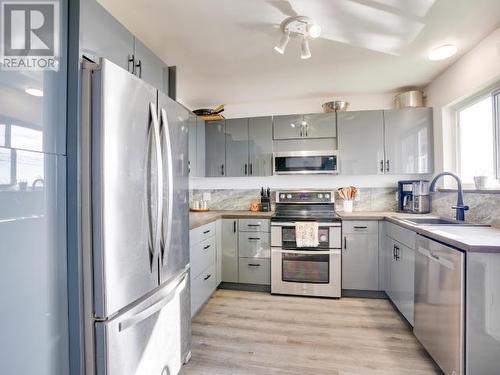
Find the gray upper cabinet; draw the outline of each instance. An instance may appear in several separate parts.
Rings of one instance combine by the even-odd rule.
[[[135,64],[135,74],[147,82],[165,93],[168,93],[168,67],[163,61],[154,54],[139,40],[135,37],[135,46],[134,50]]]
[[[197,119],[195,115],[190,115],[188,122],[188,141],[189,159],[188,164],[189,162],[189,176],[198,176],[197,153]]]
[[[205,123],[205,175],[208,177],[218,177],[226,175],[226,168],[225,161],[226,163],[225,144],[225,121],[210,121]]]
[[[274,133],[273,137],[278,140],[281,139],[293,139],[301,137],[301,131],[303,120],[303,115],[286,115],[282,116],[273,116],[273,129]]]
[[[274,139],[279,140],[303,138],[332,138],[336,137],[336,122],[334,113],[314,113],[316,114],[296,115],[274,116],[273,121],[274,135]]]
[[[226,142],[225,144],[226,148],[226,154],[227,166],[226,175],[233,177],[249,176],[249,162],[248,145],[249,141],[248,134],[248,118],[242,119],[234,119],[226,120],[225,124]]]
[[[205,157],[206,159],[205,150],[205,121],[196,116],[196,174],[192,176],[203,177],[205,176]]]
[[[433,172],[433,121],[432,108],[422,107],[424,108],[409,108],[397,110],[388,110],[384,111],[385,134],[385,147],[386,159],[385,172],[392,174],[424,174]]]
[[[80,23],[80,42],[82,53],[95,57],[104,57],[130,72],[133,72],[134,36],[104,8],[94,0],[89,0],[80,2],[81,6]]]
[[[94,0],[81,1],[80,28],[80,38],[81,52],[93,58],[103,57],[109,60],[130,72],[140,77],[145,81],[162,91],[168,93],[168,66],[152,52],[119,22],[103,7]]]
[[[272,135],[272,116],[266,117],[250,118],[248,123],[249,133],[249,175],[254,176],[268,176],[272,175],[272,154],[273,150]]]
[[[340,173],[345,174],[380,174],[384,173],[384,125],[383,111],[362,111],[337,113],[338,141],[340,156]]]
[[[312,138],[332,138],[336,137],[336,124],[335,113],[316,113],[314,114],[307,114],[303,116],[303,137]]]

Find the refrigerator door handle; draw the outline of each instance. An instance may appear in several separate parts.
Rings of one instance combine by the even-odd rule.
[[[150,103],[150,115],[152,119],[154,139],[156,151],[157,173],[157,200],[156,215],[157,213],[156,222],[156,229],[154,233],[153,254],[152,265],[153,265],[161,245],[161,230],[163,211],[163,163],[161,149],[161,144],[160,127],[156,113],[156,106],[152,103]]]
[[[159,301],[153,304],[129,318],[119,323],[119,331],[121,332],[143,321],[162,309],[164,307],[173,299],[176,293],[184,289],[186,285],[186,279],[187,273],[184,273],[180,280],[171,287],[166,296]]]
[[[162,235],[161,252],[161,261],[163,266],[165,266],[167,260],[166,253],[166,248],[170,245],[171,239],[174,196],[173,178],[174,180],[173,171],[173,160],[169,125],[166,110],[162,107],[160,114],[163,134],[165,139],[165,150],[167,158],[167,169],[168,177],[167,185],[168,189],[167,196],[167,227],[165,236]],[[161,230],[163,235],[163,224]]]

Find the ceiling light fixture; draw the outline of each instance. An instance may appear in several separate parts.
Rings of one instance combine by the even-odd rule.
[[[279,44],[274,47],[275,51],[276,51],[281,54],[284,54],[286,47],[290,39],[290,35],[289,33],[285,33],[280,39]]]
[[[314,39],[319,37],[321,33],[321,27],[312,20],[311,18],[303,16],[296,16],[292,17],[288,17],[281,23],[280,28],[283,34],[280,39],[278,44],[274,47],[275,51],[283,55],[291,37],[294,38],[301,39],[301,59],[308,59],[311,57],[311,53],[309,45],[309,39]]]
[[[309,59],[311,56],[310,48],[309,47],[309,43],[307,38],[303,38],[302,42],[301,43],[301,59]]]
[[[446,59],[456,54],[458,50],[458,48],[454,45],[449,44],[451,45],[445,45],[438,47],[434,49],[429,52],[428,58],[433,61],[437,61]]]
[[[321,27],[317,24],[313,23],[315,24],[312,24],[308,25],[307,29],[310,37],[315,39],[319,37],[321,33]]]
[[[25,89],[25,92],[30,95],[38,97],[43,97],[43,92],[42,90],[30,87],[29,87]]]

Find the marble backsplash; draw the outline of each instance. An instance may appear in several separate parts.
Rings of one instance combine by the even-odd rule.
[[[202,192],[209,192],[211,196],[209,203],[209,208],[213,210],[248,210],[252,201],[259,201],[260,194],[260,190],[254,189],[195,189],[190,192],[190,201],[202,199]],[[500,228],[500,194],[491,194],[467,192],[464,195],[465,204],[469,206],[470,210],[466,212],[466,220],[474,223],[489,224]],[[361,188],[359,191],[359,199],[354,202],[354,211],[395,211],[397,208],[396,188]],[[454,218],[456,212],[451,207],[456,204],[456,192],[438,192],[432,194],[431,199],[432,209],[432,213],[439,216]],[[342,212],[342,200],[336,195],[337,209]],[[272,191],[271,198],[274,207],[275,195]]]
[[[208,204],[210,209],[215,210],[248,210],[250,206],[251,202],[260,200],[260,190],[254,189],[209,189],[205,190],[199,189],[195,189],[190,192],[190,200],[191,204],[195,200],[201,200],[203,192],[210,192],[211,198]],[[359,211],[393,211],[397,208],[396,193],[396,188],[363,188],[359,190],[359,197],[354,203],[354,210]],[[342,200],[336,195],[337,208],[340,212],[342,209]],[[271,198],[273,206],[275,202],[275,195],[272,191]]]
[[[496,227],[500,227],[500,194],[477,193],[471,192],[466,192],[464,195],[464,203],[471,208],[465,213],[466,221],[483,224],[488,224]],[[455,216],[455,211],[451,208],[457,204],[457,192],[438,192],[431,195],[432,213],[440,216],[454,218]]]

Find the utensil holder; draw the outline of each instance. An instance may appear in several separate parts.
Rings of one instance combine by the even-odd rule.
[[[353,205],[354,201],[352,200],[344,200],[343,203],[343,211],[346,212],[353,212]]]

